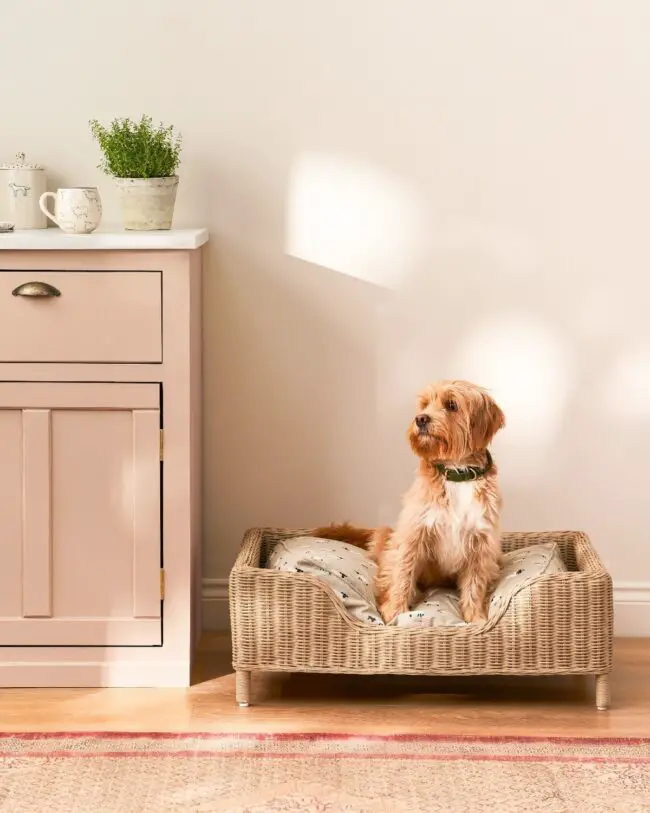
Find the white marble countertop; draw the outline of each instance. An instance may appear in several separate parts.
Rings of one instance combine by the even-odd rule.
[[[73,235],[64,233],[58,228],[52,228],[32,230],[18,230],[6,233],[0,233],[0,250],[66,250],[189,250],[198,248],[208,241],[209,233],[207,228],[181,229],[174,229],[166,231],[127,231],[119,228],[101,227],[94,232],[86,235]]]

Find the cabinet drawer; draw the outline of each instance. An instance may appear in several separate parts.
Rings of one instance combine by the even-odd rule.
[[[96,271],[26,271],[0,271],[0,362],[84,362],[107,363],[155,363],[162,361],[162,298],[161,275],[159,271],[110,272]],[[32,282],[45,283],[47,296],[28,296],[31,290],[19,287]]]

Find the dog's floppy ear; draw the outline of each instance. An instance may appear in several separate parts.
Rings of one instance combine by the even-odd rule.
[[[483,447],[487,447],[490,443],[497,432],[505,426],[505,417],[503,412],[491,396],[487,393],[483,391],[481,405],[478,410],[473,424],[475,441],[478,446]]]
[[[485,408],[487,416],[487,443],[489,443],[496,433],[501,429],[505,427],[505,416],[503,412],[491,396],[486,393],[484,397]]]

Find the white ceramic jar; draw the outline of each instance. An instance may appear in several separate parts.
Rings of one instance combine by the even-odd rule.
[[[39,203],[41,196],[46,190],[46,174],[43,167],[35,164],[25,163],[25,153],[18,153],[14,163],[7,163],[0,165],[0,191],[5,195],[8,202],[7,210],[8,214],[8,220],[13,224],[15,229],[43,229],[47,227],[47,220],[40,208]]]

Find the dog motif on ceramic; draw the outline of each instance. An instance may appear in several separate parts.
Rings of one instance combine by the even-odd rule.
[[[394,529],[386,527],[371,529],[355,527],[347,523],[314,529],[312,536],[341,540],[365,549],[378,566],[375,589],[378,606],[386,623],[415,605],[422,592],[436,586],[456,586],[459,592],[461,613],[467,623],[487,620],[487,596],[499,573],[501,556],[499,522],[502,501],[498,483],[498,472],[488,448],[494,436],[505,424],[504,414],[486,390],[469,382],[453,380],[430,385],[419,395],[416,413],[407,432],[409,444],[420,461],[416,478],[402,499],[402,509]]]

